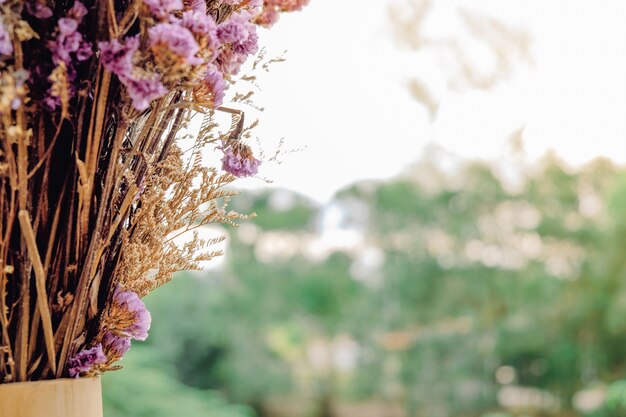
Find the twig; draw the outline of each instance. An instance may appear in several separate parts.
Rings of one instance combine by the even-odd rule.
[[[48,305],[47,299],[44,270],[37,247],[36,240],[32,227],[29,214],[27,210],[20,210],[18,216],[23,237],[28,248],[28,253],[34,267],[37,296],[37,304],[41,316],[44,333],[44,338],[48,355],[50,366],[53,372],[56,372],[56,356],[54,348],[53,333],[50,312]]]

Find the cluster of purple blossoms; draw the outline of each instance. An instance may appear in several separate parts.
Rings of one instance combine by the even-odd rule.
[[[29,14],[39,19],[45,19],[50,18],[53,14],[52,10],[47,6],[39,1],[35,0],[36,1],[26,2],[26,9]]]
[[[181,20],[171,19],[172,23],[178,23],[195,34],[201,35],[207,38],[207,46],[215,52],[219,46],[219,41],[217,37],[217,25],[212,16],[206,14],[206,10],[198,10],[194,9],[183,12]]]
[[[223,170],[237,177],[247,177],[257,174],[259,165],[261,164],[261,161],[255,158],[248,146],[241,144],[234,145],[230,145],[222,149],[225,154],[221,160]]]
[[[87,13],[87,10],[81,2],[77,0],[69,11],[67,16],[58,20],[58,28],[59,32],[55,40],[49,42],[48,46],[52,53],[54,65],[58,65],[60,61],[65,63],[67,68],[72,67],[74,57],[79,62],[87,60],[92,54],[91,45],[83,39],[83,35],[78,31],[78,27]]]
[[[123,337],[111,332],[106,332],[105,336],[103,341],[104,349],[109,355],[115,358],[122,358],[126,352],[130,349],[131,345],[131,340],[127,337]]]
[[[301,10],[310,3],[310,0],[263,0],[263,8],[260,14],[256,18],[255,22],[260,25],[266,27],[271,27],[278,21],[281,12],[292,12]]]
[[[106,42],[101,42],[98,44],[100,51],[100,57],[102,65],[108,70],[117,75],[121,83],[125,86],[134,106],[138,110],[144,110],[149,107],[151,101],[165,95],[168,92],[157,74],[147,75],[140,75],[133,63],[133,57],[139,48],[140,39],[137,36],[126,39],[125,44],[122,44],[116,39]]]
[[[67,71],[67,79],[70,89],[70,96],[74,96],[75,90],[74,81],[76,77],[75,64],[85,61],[91,57],[93,53],[90,43],[84,40],[83,35],[78,31],[78,27],[87,13],[87,9],[80,1],[76,0],[66,17],[59,19],[58,24],[58,33],[55,39],[48,42],[48,48],[52,53],[52,62],[56,65],[64,64]],[[44,101],[45,106],[52,110],[56,109],[61,103],[59,97],[52,94],[50,90],[48,95]],[[40,15],[47,15],[44,9],[40,9]]]
[[[159,23],[148,30],[150,39],[150,46],[157,56],[164,51],[175,55],[189,65],[197,65],[203,62],[201,58],[194,56],[199,52],[200,48],[191,31],[185,27],[175,23]]]
[[[184,6],[182,0],[143,0],[144,4],[148,7],[150,11],[154,16],[162,19],[168,16],[172,12],[176,10],[181,10]]]
[[[255,54],[258,50],[258,38],[255,25],[251,23],[253,16],[247,11],[241,11],[232,15],[230,19],[220,25],[217,30],[217,35],[219,40],[222,44],[221,52],[216,61],[217,66],[224,74],[231,75],[238,73],[242,65],[247,59],[249,55]]]
[[[148,333],[151,323],[151,315],[140,298],[135,292],[122,289],[122,287],[118,285],[113,296],[112,310],[113,320],[123,323],[124,327],[115,329],[126,337],[144,341],[148,337]]]
[[[241,67],[248,57],[258,51],[258,39],[255,25],[252,21],[263,5],[263,0],[224,0],[223,3],[241,7],[224,22],[218,25],[212,16],[208,14],[205,2],[201,0],[142,0],[146,10],[157,19],[157,23],[148,29],[148,45],[160,69],[159,73],[148,74],[133,65],[133,57],[138,49],[138,41],[132,38],[100,42],[101,61],[105,68],[117,75],[126,88],[136,110],[145,110],[152,101],[165,95],[168,91],[163,83],[172,80],[172,74],[168,75],[169,65],[188,65],[194,67],[205,65],[205,76],[198,89],[210,93],[211,98],[208,102],[217,107],[222,103],[226,86],[224,79],[239,72]]]
[[[93,370],[99,365],[106,364],[121,359],[131,346],[131,339],[144,340],[148,337],[148,333],[151,323],[151,316],[144,304],[135,292],[123,290],[119,284],[115,290],[109,314],[110,329],[106,330],[99,344],[88,349],[84,349],[69,360],[69,373],[71,377],[77,377]]]
[[[11,37],[2,20],[0,20],[0,54],[9,55],[13,53],[13,47]]]
[[[212,103],[214,108],[216,108],[222,105],[225,94],[226,84],[222,75],[214,66],[210,65],[207,69],[202,83],[201,90],[208,92],[209,96],[208,98]]]
[[[206,14],[206,4],[205,0],[183,0],[184,7],[186,10],[190,10],[203,13],[204,14]]]
[[[69,375],[77,379],[80,375],[88,372],[98,365],[104,364],[107,362],[107,358],[103,351],[103,347],[101,343],[89,349],[84,349],[68,360],[69,370]]]

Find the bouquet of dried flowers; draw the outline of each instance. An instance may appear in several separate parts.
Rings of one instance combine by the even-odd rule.
[[[223,188],[238,177],[256,175],[260,162],[243,140],[249,128],[244,126],[242,113],[221,107],[228,87],[232,85],[247,58],[257,53],[257,25],[271,27],[280,13],[302,9],[307,0],[0,0],[0,383],[90,375],[119,367],[115,364],[130,347],[131,339],[145,340],[151,319],[140,297],[168,281],[174,271],[198,268],[198,263],[220,254],[209,247],[221,238],[203,242],[194,231],[199,227],[216,222],[231,223],[244,216],[225,210],[230,191]],[[191,149],[183,150],[178,145],[181,133],[198,114],[204,119]],[[211,146],[222,157],[220,169],[201,165],[201,148]],[[216,109],[233,113],[233,127],[221,134],[212,116]],[[176,244],[176,236],[190,232],[193,237],[183,244]],[[246,102],[250,96],[238,93],[233,100]]]

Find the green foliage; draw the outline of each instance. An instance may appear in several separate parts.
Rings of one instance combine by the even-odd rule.
[[[323,238],[312,226],[325,210],[296,195],[265,193],[238,203],[237,210],[257,212],[256,241],[241,240],[235,229],[231,235],[225,269],[180,278],[146,298],[155,320],[149,341],[128,356],[128,369],[105,379],[109,417],[143,415],[122,406],[127,392],[143,399],[141,391],[162,393],[156,403],[175,396],[192,408],[188,413],[172,414],[168,406],[140,406],[159,415],[205,415],[210,407],[214,416],[245,416],[252,411],[225,402],[250,404],[260,416],[268,416],[268,404],[281,397],[314,399],[310,416],[329,411],[329,404],[355,399],[402,405],[409,417],[614,417],[626,415],[623,377],[626,366],[626,206],[626,173],[604,160],[574,171],[549,156],[536,168],[520,170],[515,187],[500,179],[498,171],[483,163],[469,163],[447,173],[430,164],[416,169],[417,174],[387,182],[356,184],[338,194],[332,203],[343,215],[338,227],[349,228],[360,236],[355,245],[312,250]],[[581,389],[609,383],[606,406],[585,414],[574,407],[574,397]],[[557,406],[534,403],[508,408],[497,398],[502,389],[530,390],[536,398],[552,398]],[[289,249],[273,257],[259,256],[262,243]]]
[[[107,374],[103,377],[103,388],[105,415],[109,417],[164,417],[185,416],[228,417],[255,417],[254,413],[249,407],[228,404],[222,396],[215,392],[191,388],[184,385],[164,369],[160,369],[162,359],[150,348],[135,347],[133,352],[128,354],[124,361],[125,369]]]

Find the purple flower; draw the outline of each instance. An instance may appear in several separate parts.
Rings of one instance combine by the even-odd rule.
[[[194,33],[203,34],[210,34],[214,36],[216,35],[217,24],[216,23],[212,16],[205,14],[207,13],[190,10],[183,12],[182,17],[180,24]]]
[[[184,3],[185,3],[185,7],[187,10],[191,10],[193,11],[202,13],[206,15],[207,12],[205,0],[185,0]]]
[[[13,53],[13,46],[11,41],[11,37],[0,19],[0,54],[9,55]]]
[[[139,297],[135,292],[123,290],[121,286],[118,286],[115,291],[113,298],[113,303],[116,310],[120,310],[119,313],[124,314],[128,314],[133,317],[130,321],[130,325],[123,329],[119,329],[130,337],[139,340],[144,340],[147,338],[149,329],[151,324],[151,315]]]
[[[245,62],[247,58],[246,56],[235,52],[232,48],[226,48],[220,52],[215,61],[215,63],[219,70],[224,74],[236,74],[240,71],[241,67]]]
[[[58,24],[60,34],[66,36],[73,35],[76,31],[78,27],[78,21],[74,19],[66,17],[64,18],[59,19]]]
[[[168,91],[162,83],[158,75],[139,76],[134,74],[133,56],[140,46],[139,38],[137,36],[126,39],[124,45],[116,39],[106,42],[100,42],[98,46],[100,50],[100,59],[102,64],[105,68],[118,76],[121,82],[126,88],[135,109],[142,111],[149,107],[150,102],[165,95]]]
[[[154,76],[142,78],[133,77],[127,78],[123,77],[119,79],[125,86],[130,97],[134,108],[140,111],[147,109],[152,101],[167,94],[168,90],[162,83],[157,74],[152,75]]]
[[[37,18],[42,19],[50,18],[53,13],[51,9],[44,4],[39,1],[32,2],[26,2],[26,9],[28,13]]]
[[[259,165],[262,163],[253,156],[249,146],[238,144],[240,145],[229,146],[224,149],[223,148],[224,156],[221,160],[223,170],[237,177],[248,177],[257,174]]]
[[[221,73],[211,65],[211,68],[208,68],[204,78],[204,84],[206,88],[210,94],[213,104],[214,108],[220,106],[223,102],[225,94],[226,84]]]
[[[108,70],[120,77],[130,77],[133,66],[133,56],[138,49],[140,44],[138,36],[128,38],[124,44],[122,44],[116,39],[106,42],[99,42],[98,46],[100,50],[100,59],[103,66]]]
[[[70,376],[78,378],[81,373],[85,373],[91,370],[95,366],[101,364],[106,363],[107,359],[102,350],[102,344],[99,344],[89,349],[84,349],[77,354],[68,361]]]
[[[244,56],[255,54],[258,50],[258,37],[256,33],[256,28],[254,33],[250,33],[248,37],[244,41],[234,44],[233,47],[235,52],[241,55],[246,55]]]
[[[58,65],[61,61],[65,63],[70,71],[73,66],[71,53],[79,63],[86,60],[93,54],[90,42],[84,41],[83,36],[78,30],[79,23],[87,12],[86,8],[77,0],[68,13],[68,17],[61,18],[58,22],[59,33],[54,41],[48,41],[48,47],[52,52],[54,65]]]
[[[250,22],[251,14],[247,12],[234,13],[228,21],[220,25],[217,30],[217,34],[220,41],[227,45],[222,50],[216,61],[218,67],[224,74],[235,74],[240,71],[241,66],[246,60],[248,55],[255,54],[258,50],[258,39],[256,31],[256,26]]]
[[[191,65],[196,65],[202,62],[202,59],[195,56],[199,50],[199,46],[190,30],[177,24],[169,23],[161,23],[154,26],[148,30],[150,39],[150,45],[155,53],[159,54],[161,48],[164,48],[168,51],[184,59]]]
[[[256,33],[256,28],[250,21],[251,17],[249,13],[241,12],[232,15],[229,20],[221,24],[218,28],[217,33],[220,41],[224,43],[232,43],[237,44],[243,42],[245,42],[252,33]]]
[[[104,350],[108,353],[117,358],[123,357],[125,353],[129,350],[131,346],[131,342],[130,338],[126,337],[121,337],[111,332],[107,332],[104,337]]]
[[[255,22],[260,25],[264,27],[268,28],[274,25],[279,19],[280,15],[277,9],[273,7],[270,7],[265,9],[256,17]]]
[[[68,16],[74,19],[79,23],[81,22],[88,12],[87,8],[83,5],[83,3],[77,0],[74,4],[72,8],[68,11]]]
[[[162,18],[166,17],[169,13],[175,10],[181,10],[184,6],[182,0],[142,0],[148,7],[151,13],[157,17]]]

